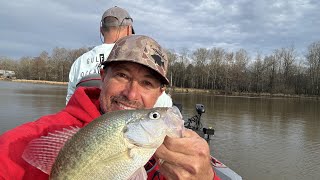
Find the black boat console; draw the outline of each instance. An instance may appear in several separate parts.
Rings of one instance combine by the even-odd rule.
[[[203,104],[196,104],[195,107],[197,114],[186,120],[185,121],[184,126],[189,129],[193,130],[199,134],[202,137],[207,140],[208,144],[212,135],[213,136],[215,131],[214,130],[213,128],[209,128],[203,127],[203,126],[201,122],[201,116],[204,112],[205,114],[205,108]],[[182,106],[180,105],[176,105],[180,110],[180,111],[182,110]]]

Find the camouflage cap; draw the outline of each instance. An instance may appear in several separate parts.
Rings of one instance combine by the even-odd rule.
[[[169,84],[169,81],[166,76],[167,72],[168,64],[168,60],[167,55],[162,47],[153,39],[149,37],[142,35],[129,35],[131,36],[126,36],[120,39],[116,42],[107,59],[107,60],[102,63],[103,66],[111,62],[120,61],[125,61],[134,62],[139,64],[144,65],[150,68],[159,74],[162,78],[161,82],[166,83],[164,84]]]

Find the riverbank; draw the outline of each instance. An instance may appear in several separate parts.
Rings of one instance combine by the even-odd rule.
[[[188,93],[195,94],[193,93],[205,94],[209,94],[217,96],[223,96],[242,97],[253,97],[262,98],[260,97],[269,98],[273,98],[277,97],[286,98],[308,98],[318,100],[320,100],[320,97],[316,96],[297,95],[285,94],[279,93],[275,94],[267,93],[259,93],[239,92],[233,92],[225,93],[224,91],[214,90],[199,89],[189,88],[185,88],[169,87],[167,91],[169,92],[167,93],[175,93],[173,92],[182,93]]]
[[[217,96],[222,96],[243,97],[259,97],[272,98],[276,97],[293,98],[308,98],[313,99],[320,100],[320,97],[316,96],[296,95],[286,94],[276,93],[278,94],[264,93],[257,93],[239,92],[235,92],[225,93],[224,91],[214,90],[199,89],[189,88],[168,87],[166,91],[170,94],[175,93],[191,93],[209,94]],[[66,85],[69,83],[68,82],[48,81],[40,80],[36,80],[16,79],[6,79],[0,78],[0,80],[29,83],[43,84],[62,85]]]
[[[43,84],[61,85],[66,85],[69,83],[67,82],[62,82],[52,81],[36,80],[19,79],[5,79],[1,78],[0,80],[6,81],[19,82],[28,83]]]

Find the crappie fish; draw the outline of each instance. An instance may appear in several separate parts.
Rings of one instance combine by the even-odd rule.
[[[166,135],[173,137],[181,137],[184,126],[181,113],[175,106],[171,108],[157,108],[145,110],[131,110],[117,111],[105,114],[94,120],[86,126],[82,128],[69,128],[62,131],[58,131],[34,140],[29,143],[22,156],[27,162],[50,175],[50,179],[130,179],[141,178],[141,169],[144,174],[143,178],[147,178],[144,166],[153,155],[156,150],[163,142]]]

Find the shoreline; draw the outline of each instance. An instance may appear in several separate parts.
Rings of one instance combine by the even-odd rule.
[[[188,88],[168,87],[167,88],[166,92],[170,94],[175,93],[188,93],[195,94],[199,93],[204,94],[208,94],[216,96],[240,97],[257,98],[273,98],[277,97],[282,98],[302,98],[320,100],[320,96],[318,96],[295,95],[278,93],[277,94],[265,93],[256,93],[240,92],[236,92],[226,93],[224,92],[225,91],[200,89]],[[63,85],[67,86],[68,82],[49,81],[41,80],[37,80],[17,79],[6,79],[0,78],[0,80],[5,81],[20,82],[27,83],[44,84],[59,85]]]
[[[236,97],[256,98],[300,98],[309,99],[320,100],[320,97],[318,96],[299,95],[293,94],[295,95],[289,94],[277,93],[273,94],[269,93],[259,93],[239,92],[233,92],[225,93],[224,91],[214,90],[201,89],[187,88],[168,87],[166,91],[170,94],[173,92],[183,93],[200,94],[207,94],[217,96]]]
[[[1,78],[0,80],[5,81],[20,82],[27,83],[42,84],[58,85],[68,85],[68,82],[64,82],[52,81],[39,80],[35,80],[19,79],[5,79]]]

